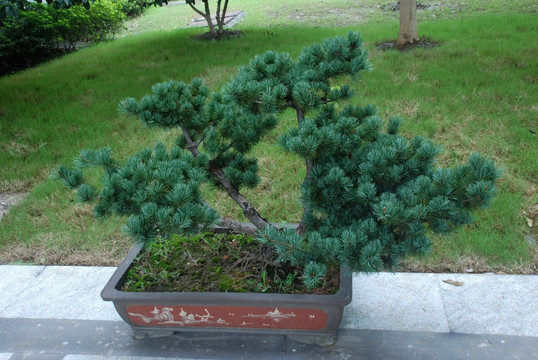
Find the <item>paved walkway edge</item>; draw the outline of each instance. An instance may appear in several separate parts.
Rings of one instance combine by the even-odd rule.
[[[538,296],[538,276],[479,274],[429,274],[407,273],[354,274],[353,283],[353,301],[345,310],[341,328],[348,330],[377,330],[506,335],[538,337],[538,313],[536,303]],[[108,267],[34,266],[0,265],[0,318],[11,319],[42,319],[108,321],[121,321],[112,304],[101,300],[100,292],[116,268]]]
[[[258,360],[291,359],[355,359],[440,359],[444,360],[475,359],[538,359],[538,341],[534,338],[515,336],[487,335],[468,335],[437,333],[340,329],[336,345],[325,347],[298,343],[283,336],[238,335],[178,333],[168,337],[138,340],[133,339],[128,325],[124,322],[108,321],[19,319],[0,319],[0,360],[9,360],[158,360],[172,358],[177,360],[190,359],[254,359]]]

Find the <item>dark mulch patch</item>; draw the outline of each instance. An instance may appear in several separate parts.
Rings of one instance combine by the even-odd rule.
[[[211,40],[224,40],[234,38],[238,38],[242,36],[243,32],[240,30],[226,30],[222,33],[214,35],[209,32],[202,34],[194,36],[193,37],[194,40],[210,41]]]
[[[397,3],[386,4],[381,6],[381,9],[387,11],[399,11],[400,9],[400,1],[395,2]],[[417,10],[425,10],[431,7],[432,5],[417,2]]]
[[[383,51],[390,50],[397,50],[401,52],[406,52],[417,48],[430,49],[440,46],[440,43],[427,38],[423,36],[422,38],[417,41],[413,43],[409,43],[402,45],[398,45],[396,40],[384,42],[376,44],[376,48]]]

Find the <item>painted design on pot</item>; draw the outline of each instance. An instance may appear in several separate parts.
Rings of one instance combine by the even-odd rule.
[[[138,317],[147,324],[172,325],[176,325],[197,324],[201,323],[206,324],[216,323],[209,320],[213,318],[207,309],[204,309],[205,313],[206,314],[202,315],[192,313],[188,313],[182,308],[180,309],[179,314],[180,319],[176,320],[172,314],[173,308],[169,307],[163,307],[161,311],[155,306],[153,311],[150,312],[155,316],[150,317],[137,313],[129,313],[129,317]],[[227,324],[225,320],[219,318],[216,322],[217,323],[223,325]]]
[[[174,319],[172,314],[171,313],[172,309],[167,307],[163,308],[161,312],[156,308],[158,307],[154,307],[154,310],[150,312],[155,316],[151,317],[150,317],[140,314],[133,313],[129,313],[129,315],[134,317],[138,317],[143,321],[148,324],[154,321],[160,322],[173,321]]]
[[[296,317],[296,315],[292,312],[288,314],[281,313],[278,309],[276,307],[274,311],[269,311],[265,314],[260,315],[256,315],[250,314],[242,316],[243,317],[258,318],[263,319],[267,319],[267,318],[271,319],[275,322],[279,322],[283,319],[287,319],[289,318]],[[310,315],[310,318],[315,318],[315,315]]]
[[[322,309],[308,308],[289,308],[241,306],[198,306],[182,305],[176,306],[132,305],[127,308],[127,313],[132,323],[141,326],[191,327],[224,327],[247,328],[293,329],[302,330],[320,330],[326,328],[328,317]]]

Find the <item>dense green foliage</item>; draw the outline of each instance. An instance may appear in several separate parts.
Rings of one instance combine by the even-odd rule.
[[[21,11],[23,12],[27,10],[37,3],[38,4],[42,4],[43,0],[30,1],[26,0],[0,0],[0,19],[3,19],[7,17],[18,17]],[[77,5],[83,5],[86,9],[90,9],[90,1],[93,3],[95,0],[46,0],[46,3],[55,9],[66,9],[72,6]]]
[[[96,216],[103,216],[111,214],[131,216],[125,227],[125,232],[136,240],[145,241],[161,236],[166,238],[175,232],[185,234],[198,232],[201,226],[213,226],[217,219],[216,213],[203,202],[199,188],[206,176],[202,169],[207,166],[207,159],[202,156],[196,158],[174,146],[169,152],[162,144],[158,144],[152,149],[146,149],[134,155],[120,166],[111,157],[109,149],[101,149],[97,151],[84,150],[76,160],[78,168],[75,172],[60,166],[56,175],[67,187],[78,187],[77,200],[81,202],[92,200],[97,194],[89,184],[82,184],[82,173],[78,169],[99,166],[105,167],[105,187],[99,192],[100,202],[95,208]]]
[[[152,4],[149,1],[145,0],[125,0],[123,1],[122,2],[122,11],[127,17],[128,18],[133,18],[141,15],[147,7]]]
[[[82,7],[74,7],[67,9],[60,9],[53,13],[54,21],[62,43],[64,47],[73,50],[79,42],[98,42],[113,38],[115,34],[119,32],[126,17],[123,11],[123,2],[116,0],[98,0],[89,10]]]
[[[264,241],[274,243],[283,260],[289,260],[294,264],[307,263],[306,274],[311,274],[314,284],[324,271],[324,264],[338,261],[356,271],[377,271],[383,268],[393,268],[403,256],[415,253],[428,254],[432,248],[427,229],[442,233],[450,232],[455,226],[471,223],[471,209],[488,205],[494,193],[496,179],[500,174],[492,162],[474,153],[467,164],[451,169],[434,167],[434,158],[440,151],[431,141],[418,137],[408,140],[397,134],[400,120],[391,118],[384,132],[382,121],[373,115],[370,107],[346,107],[340,113],[332,107],[326,107],[312,120],[306,121],[280,139],[285,147],[314,162],[312,173],[303,185],[302,190],[306,211],[304,219],[308,230],[303,237],[292,231],[276,231],[270,227],[265,230]]]
[[[448,232],[456,226],[471,222],[470,209],[487,206],[495,191],[495,182],[500,174],[492,162],[479,155],[472,155],[467,164],[451,169],[433,167],[440,149],[429,140],[418,137],[408,140],[398,134],[400,119],[390,118],[386,130],[373,106],[337,105],[355,95],[349,86],[336,86],[343,76],[355,77],[370,66],[359,34],[350,32],[347,37],[335,37],[305,48],[295,61],[288,54],[269,51],[254,58],[218,92],[211,93],[198,78],[189,83],[170,81],[154,85],[150,94],[138,101],[129,97],[120,104],[121,111],[137,115],[147,126],[179,129],[182,135],[170,153],[161,144],[154,149],[154,159],[149,149],[130,158],[122,165],[111,159],[109,151],[83,151],[73,171],[61,166],[56,174],[69,187],[78,188],[78,198],[82,200],[97,198],[96,214],[104,215],[112,208],[115,213],[132,215],[126,228],[134,238],[147,242],[158,236],[167,237],[173,232],[193,232],[202,224],[211,225],[215,220],[214,212],[204,204],[196,187],[206,178],[225,191],[242,208],[244,215],[259,229],[259,240],[274,247],[280,261],[304,267],[303,281],[308,288],[315,288],[325,276],[327,265],[343,264],[355,271],[375,271],[395,265],[402,256],[412,253],[428,253],[431,245],[425,231]],[[298,230],[278,230],[267,222],[240,193],[241,189],[255,187],[259,182],[257,160],[249,153],[263,136],[275,128],[283,111],[290,108],[296,112],[297,126],[278,138],[283,148],[304,158],[306,175],[302,188],[304,214]],[[105,167],[105,179],[103,189],[96,193],[83,183],[81,169],[89,164]]]
[[[77,6],[66,9],[33,3],[27,4],[23,11],[18,12],[18,16],[6,17],[0,20],[0,75],[27,68],[74,49],[82,43],[94,43],[103,41],[114,37],[120,30],[126,17],[123,11],[123,2],[116,0],[99,0],[89,10],[83,7]]]
[[[59,43],[58,35],[54,28],[54,22],[51,14],[46,7],[35,4],[28,7],[28,11],[23,12],[17,17],[10,17],[0,20],[0,75],[6,74],[14,71],[30,67],[45,60],[49,59],[55,56],[59,53]]]

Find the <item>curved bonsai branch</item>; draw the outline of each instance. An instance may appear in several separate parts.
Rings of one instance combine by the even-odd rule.
[[[262,230],[266,227],[270,225],[266,219],[262,218],[258,212],[250,203],[247,199],[243,197],[235,187],[229,180],[226,174],[218,167],[214,166],[210,166],[210,171],[212,174],[223,187],[228,195],[239,205],[243,213],[251,222],[257,229]]]
[[[240,207],[245,215],[257,229],[262,230],[269,225],[268,221],[261,217],[257,210],[253,207],[247,199],[243,197],[236,187],[232,184],[222,169],[216,165],[214,161],[210,163],[209,170],[216,180],[222,185],[226,192]],[[192,153],[194,157],[198,157],[200,153],[198,149],[198,144],[194,142],[192,138],[185,127],[181,126],[184,137],[187,144],[186,148]]]

